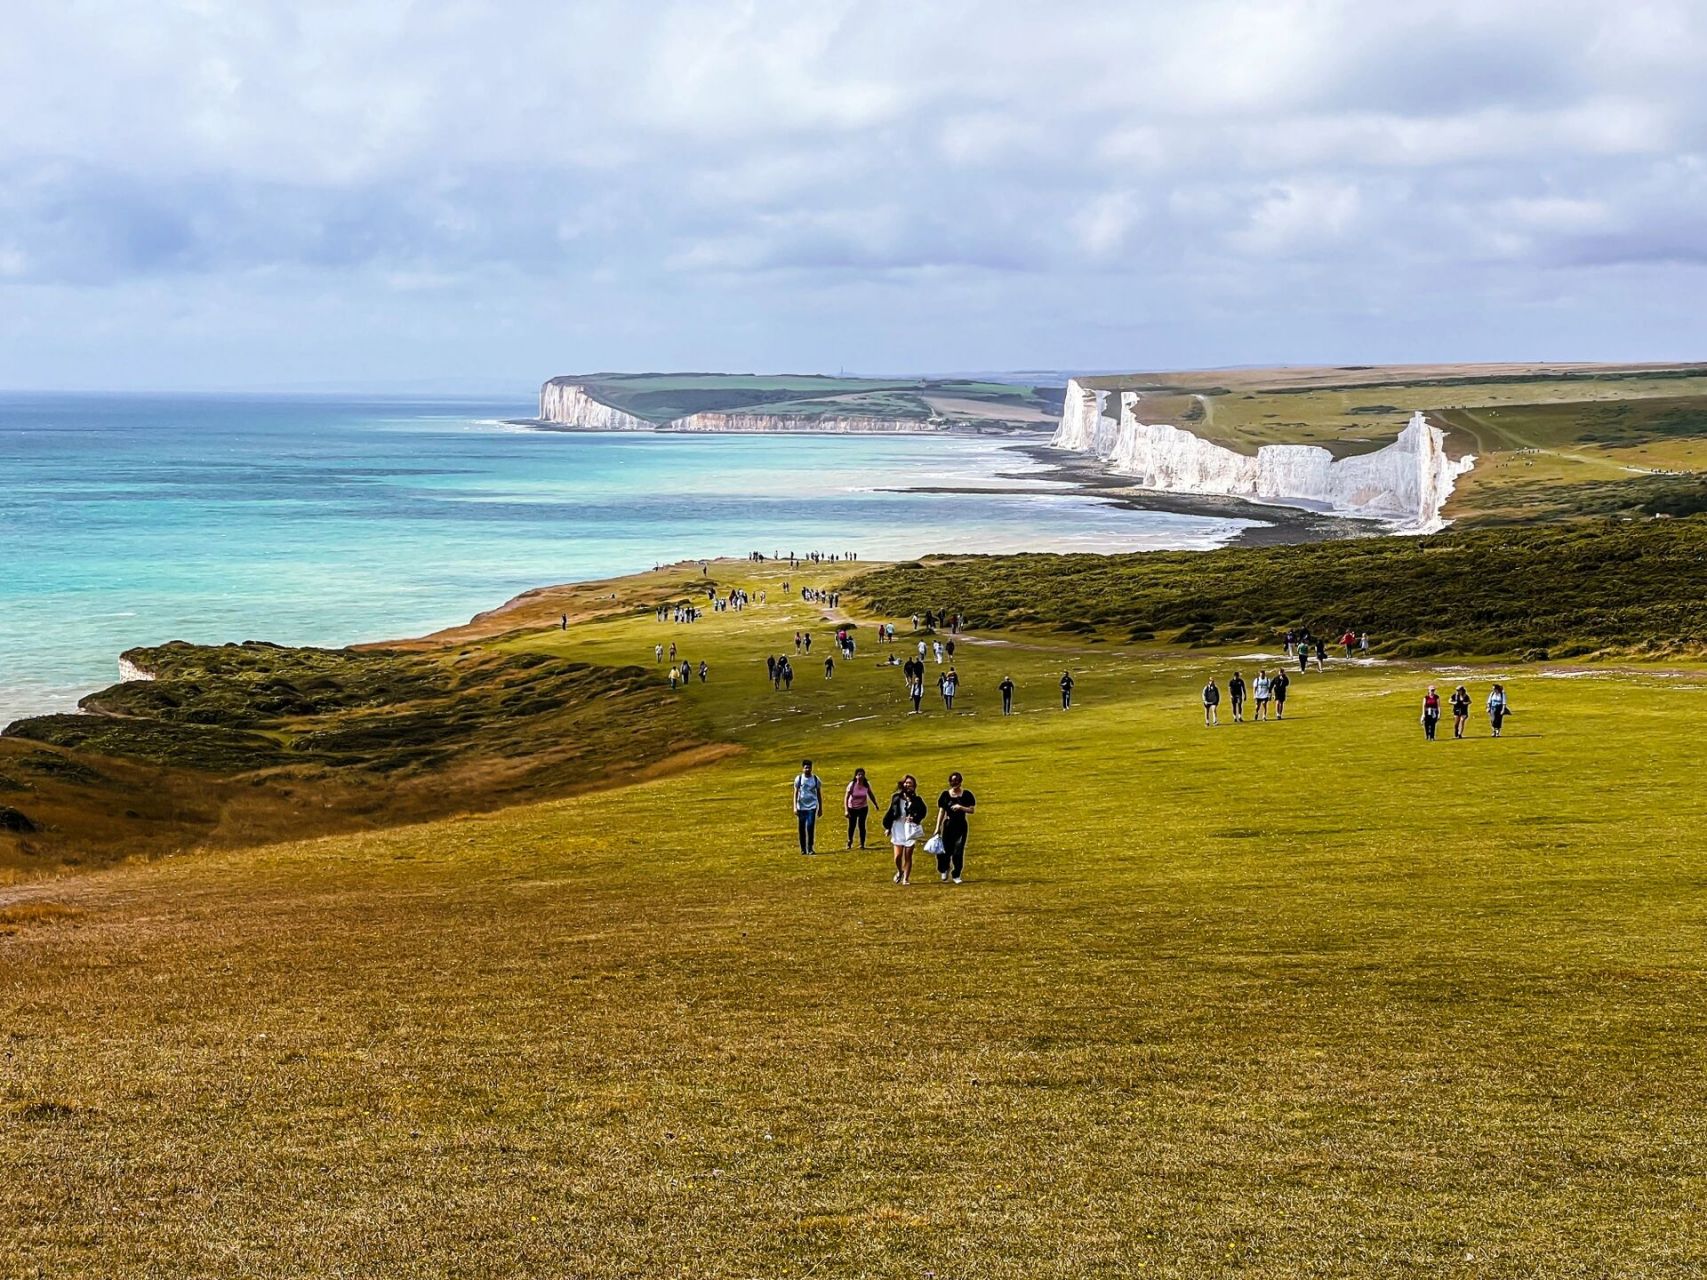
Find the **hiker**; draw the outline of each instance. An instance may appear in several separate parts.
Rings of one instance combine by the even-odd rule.
[[[1289,688],[1290,678],[1284,669],[1280,667],[1270,681],[1270,690],[1274,705],[1274,719],[1283,721],[1285,704]]]
[[[785,655],[781,660],[779,668],[785,691],[791,690],[794,674],[790,660]]]
[[[567,615],[563,614],[561,619],[560,630],[567,631]]]
[[[1355,633],[1349,627],[1342,636],[1341,641],[1346,658],[1351,658],[1353,653],[1357,638]]]
[[[815,824],[822,807],[822,781],[815,775],[812,760],[803,760],[801,771],[793,783],[793,805],[796,816],[801,855],[811,855],[815,853]]]
[[[1015,685],[1010,675],[1005,675],[999,686],[1002,699],[1002,712],[1004,716],[1012,714],[1012,702]]]
[[[1325,641],[1319,638],[1314,643],[1314,652],[1318,671],[1324,671],[1327,653]]]
[[[958,675],[951,666],[939,679],[939,690],[942,696],[946,711],[952,711],[954,698],[957,691]]]
[[[1450,702],[1453,715],[1453,739],[1462,739],[1469,715],[1472,699],[1466,687],[1460,684],[1451,695]]]
[[[824,662],[824,677],[827,681],[832,678],[834,671],[834,660],[832,656],[826,655]]]
[[[1503,684],[1495,683],[1492,687],[1486,705],[1492,728],[1492,736],[1498,739],[1501,735],[1504,718],[1511,713]]]
[[[702,684],[706,683],[708,677],[709,669],[707,661],[703,659],[699,662],[698,673],[699,679]]]
[[[1069,671],[1063,671],[1060,681],[1061,703],[1063,710],[1069,709],[1071,705],[1072,692],[1075,682]]]
[[[1228,685],[1228,692],[1234,723],[1243,723],[1243,709],[1246,693],[1246,686],[1239,671],[1235,671]]]
[[[909,773],[901,779],[892,797],[882,823],[892,845],[895,868],[894,883],[904,886],[910,884],[914,847],[923,835],[922,821],[927,812],[926,804],[916,791],[916,779]]]
[[[1293,650],[1295,635],[1293,631],[1289,629],[1284,633],[1283,644],[1283,656],[1291,656]]]
[[[1367,654],[1369,647],[1369,636],[1366,630],[1359,634],[1359,641],[1358,639],[1360,653]]]
[[[962,774],[957,771],[949,775],[948,788],[940,794],[937,804],[938,812],[937,833],[943,851],[937,854],[939,879],[957,884],[962,882],[969,816],[975,811],[975,796],[964,788]]]
[[[656,644],[654,648],[655,659],[655,663],[661,663],[663,659],[663,648],[662,644]]]
[[[944,660],[944,647],[941,641],[932,641],[932,648],[935,661],[938,666],[942,665]]]
[[[867,848],[867,823],[870,807],[875,798],[867,780],[864,768],[856,768],[844,795],[844,808],[847,819],[847,849],[852,850],[856,828],[858,834],[860,850]]]
[[[1206,727],[1218,725],[1218,708],[1220,700],[1220,690],[1212,676],[1202,691],[1202,698]]]
[[[682,684],[685,686],[690,684],[692,671],[689,661],[684,659],[681,664],[680,672]]]
[[[1427,741],[1435,741],[1437,724],[1440,717],[1440,699],[1436,687],[1431,684],[1424,698],[1421,720]]]
[[[924,688],[922,674],[914,678],[910,685],[908,690],[912,703],[912,714],[921,714]]]
[[[1271,697],[1271,682],[1265,669],[1259,669],[1253,683],[1253,695],[1255,702],[1254,721],[1266,721]]]
[[[669,685],[672,691],[676,690],[678,686],[679,674],[679,670],[672,664],[668,671],[668,677]]]

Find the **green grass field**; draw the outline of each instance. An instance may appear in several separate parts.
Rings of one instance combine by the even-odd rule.
[[[824,612],[781,599],[776,569],[716,565],[719,581],[768,587],[771,603],[681,628],[630,615],[547,630],[551,597],[515,614],[501,651],[646,666],[658,640],[711,663],[711,683],[671,695],[659,679],[652,714],[685,737],[738,742],[739,754],[637,785],[419,826],[169,859],[12,888],[0,900],[0,1275],[1061,1276],[1685,1276],[1707,1270],[1707,1074],[1701,710],[1707,675],[1699,666],[1473,667],[1400,659],[1295,677],[1286,723],[1204,728],[1196,694],[1206,675],[1257,666],[1256,645],[1193,649],[1039,630],[986,631],[960,642],[958,713],[912,717],[863,629],[860,657],[823,679]],[[804,754],[817,759],[835,795],[856,764],[882,789],[910,769],[931,798],[953,767],[979,796],[965,885],[892,885],[886,852],[842,853],[832,821],[813,860],[795,853],[787,786]],[[1425,743],[1416,719],[1424,684],[1503,677],[1517,709],[1505,738]],[[820,642],[789,694],[772,692],[761,661],[808,625]],[[675,598],[688,573],[630,581],[624,593]],[[997,715],[995,683],[1013,673],[1020,715]],[[1076,673],[1077,707],[1056,709],[1055,678]]]

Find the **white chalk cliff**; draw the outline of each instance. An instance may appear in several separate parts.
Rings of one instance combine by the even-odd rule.
[[[589,395],[580,384],[568,380],[553,379],[543,384],[540,395],[539,420],[595,430],[616,431],[655,429],[655,424],[598,401]]]
[[[1168,492],[1236,496],[1270,503],[1327,508],[1335,513],[1385,519],[1404,531],[1428,532],[1444,526],[1441,512],[1459,476],[1474,466],[1474,456],[1448,457],[1444,432],[1428,423],[1422,413],[1415,413],[1393,443],[1373,452],[1336,459],[1326,448],[1310,445],[1261,446],[1255,456],[1242,455],[1175,426],[1138,421],[1136,393],[1121,392],[1120,415],[1109,442],[1105,442],[1099,403],[1096,423],[1086,426],[1088,395],[1076,380],[1069,382],[1062,423],[1051,442],[1054,446],[1103,457],[1114,472],[1140,477],[1145,487]]]
[[[607,431],[655,431],[712,433],[791,432],[839,433],[934,432],[949,429],[945,420],[853,415],[787,415],[747,411],[727,412],[708,411],[686,415],[661,423],[645,420],[596,399],[574,379],[556,378],[541,387],[538,421],[586,430]]]

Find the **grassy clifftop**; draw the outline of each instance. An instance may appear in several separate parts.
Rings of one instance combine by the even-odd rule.
[[[1335,637],[1345,628],[1368,629],[1381,651],[1403,655],[1576,656],[1602,651],[1663,653],[1707,647],[1707,519],[1695,518],[1446,533],[1426,538],[1359,539],[1308,545],[1193,553],[945,558],[875,570],[849,584],[877,613],[906,614],[944,608],[960,610],[979,626],[1039,625],[1071,631],[1203,643],[1265,639],[1298,624]]]

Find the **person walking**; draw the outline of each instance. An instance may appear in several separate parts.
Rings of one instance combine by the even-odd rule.
[[[909,693],[912,703],[912,714],[921,714],[924,688],[922,675],[916,675],[910,684]]]
[[[1494,738],[1501,737],[1503,721],[1511,712],[1503,684],[1495,683],[1490,691],[1486,705]]]
[[[1270,691],[1274,706],[1274,719],[1283,721],[1285,705],[1289,689],[1290,677],[1284,668],[1279,668],[1270,681]]]
[[[942,852],[936,855],[940,880],[960,884],[963,878],[965,850],[969,830],[968,819],[975,811],[976,800],[972,793],[964,788],[962,774],[957,771],[949,775],[947,789],[940,794],[937,804],[938,811],[937,834],[942,843]]]
[[[780,672],[785,691],[791,690],[794,676],[791,662],[785,654],[780,665]]]
[[[1073,689],[1075,682],[1069,671],[1063,671],[1059,684],[1061,693],[1061,705],[1063,710],[1070,709]]]
[[[1441,701],[1435,686],[1430,685],[1424,699],[1421,720],[1427,741],[1434,741],[1436,737],[1436,728],[1441,712]]]
[[[1300,637],[1295,646],[1295,651],[1298,661],[1300,674],[1307,672],[1311,649],[1311,640],[1307,632],[1304,636]]]
[[[1461,684],[1454,691],[1450,699],[1450,703],[1453,715],[1453,738],[1463,739],[1471,705],[1471,696],[1465,686]]]
[[[958,685],[958,675],[952,665],[939,680],[939,686],[944,702],[946,711],[952,711]]]
[[[809,759],[803,761],[800,773],[793,782],[792,793],[801,855],[815,855],[815,825],[823,806],[821,781],[814,772],[813,762]]]
[[[1327,652],[1326,642],[1322,639],[1317,638],[1314,645],[1314,654],[1318,671],[1324,671]]]
[[[708,677],[709,669],[708,662],[703,659],[699,662],[698,671],[698,676],[701,683],[706,683]]]
[[[1255,702],[1254,720],[1263,721],[1267,719],[1271,695],[1271,681],[1264,668],[1259,670],[1253,682],[1253,695]]]
[[[862,768],[856,768],[844,795],[844,807],[847,819],[847,848],[851,850],[857,829],[860,850],[867,848],[867,823],[870,809],[875,798],[867,780],[866,771]]]
[[[1010,675],[1005,675],[998,687],[1002,697],[1002,714],[1006,716],[1012,714],[1012,704],[1015,685]]]
[[[1218,725],[1218,708],[1221,696],[1220,690],[1212,676],[1202,691],[1202,698],[1206,727]]]
[[[1228,692],[1233,721],[1237,723],[1243,723],[1243,710],[1246,694],[1246,686],[1239,671],[1234,671],[1228,685]]]
[[[924,800],[917,795],[916,779],[909,773],[900,780],[887,808],[882,824],[892,845],[895,869],[894,883],[904,886],[910,884],[914,847],[923,835],[922,822],[927,812]]]
[[[832,655],[827,655],[824,659],[824,677],[827,681],[832,678],[834,671],[834,660]]]

